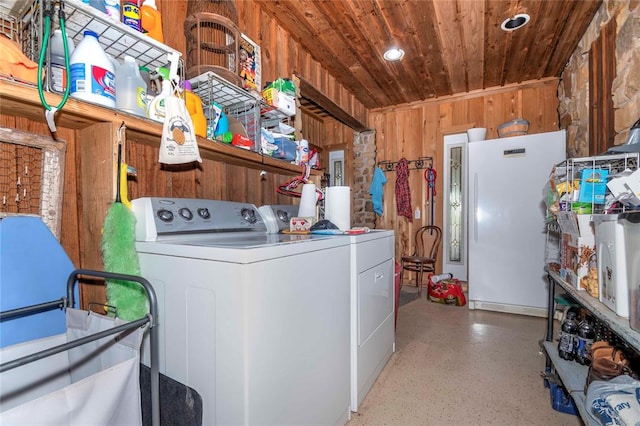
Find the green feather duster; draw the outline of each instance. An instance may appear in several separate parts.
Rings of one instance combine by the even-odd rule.
[[[135,216],[132,210],[121,202],[120,176],[121,172],[121,144],[118,148],[117,194],[116,201],[112,203],[106,215],[102,237],[102,252],[105,271],[109,272],[140,276],[140,270],[137,253],[135,249]],[[117,308],[117,317],[127,321],[136,320],[147,314],[148,310],[146,293],[139,283],[121,280],[107,280],[106,287],[107,303]]]

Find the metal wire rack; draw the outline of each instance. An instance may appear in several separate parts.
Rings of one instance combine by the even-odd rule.
[[[276,126],[280,123],[290,124],[290,117],[267,103],[256,95],[232,83],[213,72],[209,71],[190,79],[192,91],[199,96],[205,107],[205,113],[214,102],[220,105],[228,115],[241,122],[245,128],[249,137],[254,143],[254,150],[259,151],[261,143],[261,128],[270,128]]]
[[[627,170],[638,170],[640,153],[626,153],[624,154],[607,155],[579,158],[570,158],[556,166],[555,170],[556,186],[560,183],[566,183],[568,187],[574,187],[582,180],[584,172],[588,171],[596,173],[604,170],[609,177]],[[587,204],[591,204],[591,210],[589,214],[605,213],[604,194],[601,200],[596,200],[593,196]],[[625,210],[625,206],[621,205],[610,210],[606,213],[618,213]],[[567,201],[564,206],[567,211],[574,211],[573,202],[578,200]],[[606,188],[606,195],[610,191]],[[570,198],[572,194],[566,194]]]
[[[65,24],[67,35],[73,40],[76,45],[81,41],[85,30],[91,30],[99,36],[99,41],[105,52],[115,58],[122,60],[126,54],[135,57],[139,65],[144,66],[152,70],[165,66],[169,63],[168,54],[177,54],[179,58],[182,54],[176,50],[121,23],[112,19],[107,15],[79,1],[65,1],[63,6],[66,17]],[[49,0],[36,0],[32,2],[18,1],[12,6],[0,8],[0,21],[7,23],[3,25],[3,32],[8,31],[16,35],[12,38],[20,41],[24,53],[33,61],[37,61],[43,36],[43,19],[42,14],[45,4]],[[60,3],[56,2],[56,10],[55,17],[51,21],[52,26],[51,31],[59,28],[57,13]]]

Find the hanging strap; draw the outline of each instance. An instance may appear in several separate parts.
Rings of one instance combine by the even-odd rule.
[[[437,171],[430,165],[424,172],[424,176],[427,183],[427,201],[431,200],[430,205],[431,209],[430,216],[430,225],[434,225],[435,204],[436,188]],[[433,230],[430,231],[433,233]]]

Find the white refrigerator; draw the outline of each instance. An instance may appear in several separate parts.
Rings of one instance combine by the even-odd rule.
[[[544,261],[546,235],[545,218],[546,208],[543,197],[543,190],[553,166],[566,159],[566,139],[565,130],[552,132],[468,143],[469,234],[468,265],[469,308],[539,316],[547,316],[548,283],[545,278]]]

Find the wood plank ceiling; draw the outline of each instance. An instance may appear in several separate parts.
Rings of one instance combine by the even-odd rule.
[[[559,77],[566,63],[599,7],[602,0],[256,0],[263,10],[272,17],[343,85],[350,90],[369,110],[547,77]],[[503,20],[525,12],[532,18],[529,23],[516,31],[506,32],[499,28]],[[405,50],[405,58],[396,62],[383,61],[383,52],[393,44]]]

